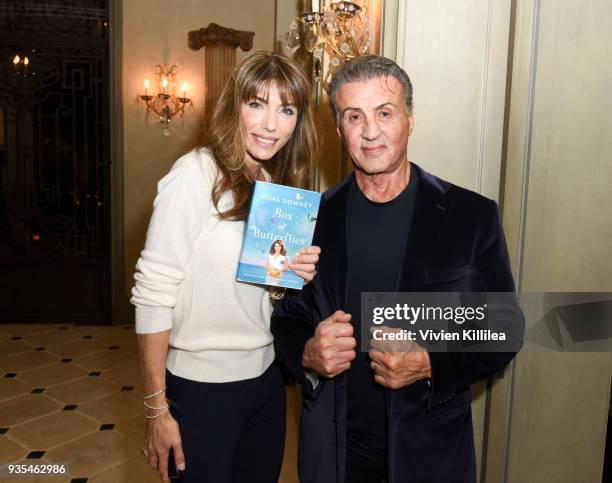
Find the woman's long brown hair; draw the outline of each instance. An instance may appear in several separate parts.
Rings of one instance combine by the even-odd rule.
[[[245,59],[233,72],[204,127],[201,146],[209,148],[219,169],[220,175],[213,186],[212,197],[215,206],[219,211],[219,201],[224,192],[232,191],[234,203],[231,208],[219,213],[220,219],[239,220],[247,219],[253,179],[244,162],[245,153],[244,130],[240,115],[241,105],[258,97],[267,98],[267,93],[271,86],[277,87],[283,104],[292,104],[297,110],[297,122],[293,135],[272,159],[265,162],[264,167],[271,176],[272,182],[289,186],[304,187],[307,181],[310,163],[315,157],[318,148],[311,105],[311,91],[310,82],[302,70],[286,58],[274,53],[264,52],[256,52]]]

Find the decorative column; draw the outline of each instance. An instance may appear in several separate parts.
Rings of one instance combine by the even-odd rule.
[[[197,51],[205,46],[205,81],[206,85],[205,106],[205,111],[209,112],[221,93],[236,63],[236,50],[239,46],[244,52],[252,49],[254,32],[242,31],[224,27],[211,22],[208,27],[188,32],[188,42],[189,48]]]

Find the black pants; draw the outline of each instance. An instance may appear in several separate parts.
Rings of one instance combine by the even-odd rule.
[[[346,468],[345,483],[386,483],[387,473],[386,455],[379,455],[371,453],[361,444],[347,436],[346,461]]]
[[[186,467],[176,481],[187,483],[272,483],[278,481],[283,457],[285,430],[285,386],[277,365],[273,364],[258,378],[226,383],[203,383],[184,379],[167,372],[167,395],[171,402],[171,414],[179,422]]]

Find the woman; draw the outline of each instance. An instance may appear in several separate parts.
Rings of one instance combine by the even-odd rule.
[[[166,482],[169,462],[180,469],[179,482],[277,482],[283,455],[285,420],[284,383],[274,360],[273,338],[268,327],[271,309],[268,287],[236,282],[235,277],[253,180],[267,180],[286,185],[303,186],[316,145],[308,80],[300,69],[279,55],[261,52],[248,57],[233,73],[217,103],[201,146],[179,159],[159,185],[146,242],[137,265],[132,301],[136,306],[136,328],[144,383],[147,426],[143,454]],[[308,246],[287,265],[307,283],[313,279],[320,249]]]
[[[278,239],[273,242],[268,255],[266,267],[267,271],[266,283],[272,285],[277,285],[281,276],[284,271],[288,270],[288,257],[282,240]]]

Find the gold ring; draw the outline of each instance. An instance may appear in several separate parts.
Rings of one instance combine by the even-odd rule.
[[[148,458],[149,454],[148,449],[143,447],[142,451],[142,455],[146,458]]]

